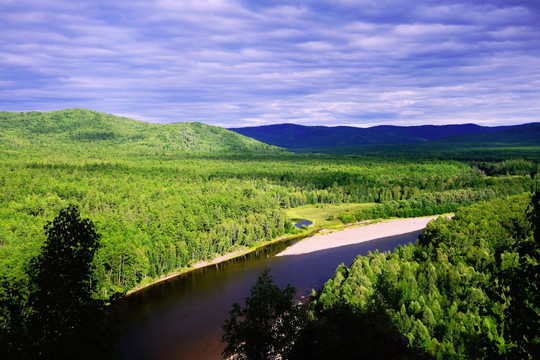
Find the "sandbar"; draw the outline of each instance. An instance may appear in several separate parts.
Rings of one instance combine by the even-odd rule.
[[[289,247],[282,252],[275,256],[300,255],[322,250],[360,243],[380,238],[398,235],[423,230],[430,221],[440,216],[430,216],[428,217],[384,220],[380,222],[348,228],[336,232],[320,234],[312,237],[309,237]]]

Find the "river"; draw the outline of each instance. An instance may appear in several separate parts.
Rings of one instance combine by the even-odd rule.
[[[269,268],[276,284],[282,289],[289,283],[296,287],[298,297],[309,295],[313,289],[318,289],[333,275],[337,266],[342,263],[350,266],[355,257],[377,249],[382,252],[394,249],[399,245],[414,242],[422,230],[383,238],[357,244],[338,247],[300,255],[274,256],[285,249],[291,242],[272,245],[264,249],[241,258],[193,271],[146,288],[125,298],[120,305],[115,321],[124,331],[118,347],[126,360],[138,359],[221,359],[221,352],[224,347],[220,340],[222,333],[221,326],[226,318],[233,302],[238,302],[243,305],[243,301],[249,294],[249,290],[265,267]]]

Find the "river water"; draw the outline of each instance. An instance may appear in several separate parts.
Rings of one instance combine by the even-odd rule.
[[[234,301],[242,305],[257,277],[267,267],[271,269],[270,273],[279,287],[283,288],[289,283],[296,287],[298,297],[308,296],[312,290],[320,288],[334,273],[337,266],[342,263],[350,266],[355,257],[377,249],[382,252],[392,250],[398,246],[414,241],[422,231],[415,232],[377,239],[372,241],[299,255],[281,256],[273,256],[285,249],[291,242],[278,243],[244,257],[190,272],[144,289],[125,298],[120,305],[114,321],[124,330],[118,346],[125,360],[160,359],[222,359],[220,354],[224,347],[221,342],[222,326]]]

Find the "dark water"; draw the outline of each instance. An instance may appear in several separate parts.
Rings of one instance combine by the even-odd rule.
[[[301,225],[309,226],[313,223],[312,222],[308,220],[302,220],[294,225],[296,226],[294,227],[300,228],[303,226]]]
[[[336,268],[341,262],[349,266],[357,255],[363,255],[378,248],[381,252],[395,249],[398,245],[414,242],[421,231],[396,236],[300,255],[274,257],[275,254],[285,249],[291,243],[277,244],[242,259],[225,263],[194,271],[147,288],[126,298],[120,306],[117,322],[125,331],[120,341],[119,347],[126,359],[221,359],[222,344],[220,340],[222,333],[221,326],[226,318],[233,302],[243,303],[244,298],[249,296],[249,290],[265,267],[269,267],[275,283],[283,289],[288,282],[297,288],[299,297],[309,295],[313,289],[319,289],[334,273]]]

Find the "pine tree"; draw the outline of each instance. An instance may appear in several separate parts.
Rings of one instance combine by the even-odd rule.
[[[112,353],[112,339],[103,331],[104,325],[103,313],[105,301],[93,297],[92,284],[93,258],[100,245],[100,235],[96,232],[94,224],[88,219],[81,218],[77,207],[71,206],[60,211],[59,215],[45,226],[47,238],[40,254],[32,259],[27,270],[30,286],[29,304],[30,309],[27,321],[28,341],[28,357],[34,359],[90,359],[105,358]]]
[[[273,279],[269,274],[269,269],[265,269],[251,289],[251,296],[245,299],[245,307],[243,308],[237,303],[233,303],[233,308],[230,312],[230,317],[223,326],[224,332],[222,341],[228,343],[223,353],[226,358],[235,359],[281,359],[286,358],[301,328],[302,322],[302,308],[294,303],[294,297],[297,291],[293,286],[289,285],[283,290],[273,283]]]

